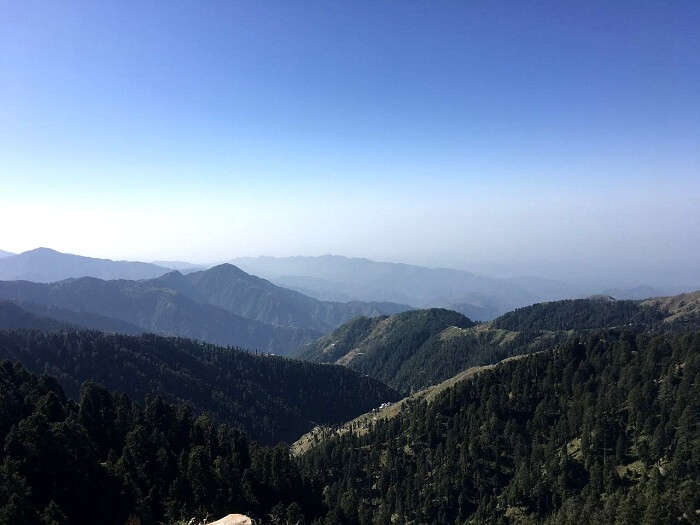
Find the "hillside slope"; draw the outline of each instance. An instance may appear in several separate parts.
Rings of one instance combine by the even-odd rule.
[[[22,308],[16,304],[8,301],[0,301],[0,330],[5,329],[32,329],[48,331],[65,329],[69,326],[55,319],[36,315]]]
[[[668,297],[660,297],[643,300],[640,304],[643,307],[647,307],[661,311],[664,315],[664,322],[668,324],[677,322],[686,323],[692,323],[696,325],[700,325],[700,290],[691,292]]]
[[[137,327],[142,331],[193,338],[217,344],[231,345],[283,354],[320,335],[315,331],[270,325],[238,316],[212,305],[200,303],[171,289],[159,285],[158,280],[152,281],[103,280],[87,277],[50,283],[35,283],[24,281],[0,281],[0,299],[33,304],[56,309],[72,311],[78,317],[88,314],[112,318]]]
[[[605,296],[586,299],[566,300],[552,302],[540,303],[518,309],[507,313],[492,321],[491,325],[496,328],[516,331],[563,330],[579,330],[613,326],[634,325],[652,326],[662,321],[666,315],[658,308],[654,307],[649,303],[645,304],[639,301],[627,300],[618,300]]]
[[[475,325],[459,314],[445,310],[418,310],[389,317],[359,318],[340,327],[332,333],[302,347],[294,354],[309,361],[341,364],[380,380],[406,394],[440,382],[472,366],[491,364],[511,356],[539,351],[569,337],[572,331],[582,331],[608,327],[634,327],[642,329],[685,330],[700,327],[700,291],[673,297],[639,301],[617,301],[611,298],[597,298],[539,303],[507,313],[490,322]]]
[[[459,313],[441,309],[411,311],[387,317],[359,318],[342,326],[331,334],[301,348],[294,355],[313,362],[340,364],[380,380],[405,394],[451,376],[470,365],[483,346],[476,336],[469,342],[473,345],[471,357],[465,352],[455,352],[451,344],[457,335],[464,341],[464,335],[475,326],[473,322]]]
[[[552,350],[513,360],[456,381],[428,399],[416,396],[396,410],[386,408],[387,417],[376,417],[374,421],[359,420],[344,431],[317,437],[315,446],[296,448],[304,476],[323,489],[324,500],[334,523],[390,523],[695,523],[699,507],[700,433],[696,418],[700,410],[700,336],[696,333],[658,333],[609,330],[577,336]]]
[[[230,264],[223,264],[207,270],[187,274],[180,279],[176,276],[170,276],[170,286],[197,300],[218,306],[239,316],[275,325],[312,329],[321,332],[328,332],[341,324],[361,315],[372,316],[398,313],[410,309],[409,306],[391,303],[363,302],[339,302],[321,301],[298,292],[277,286],[266,280],[249,274]]]
[[[69,330],[48,333],[16,331],[0,331],[0,359],[17,360],[34,373],[46,373],[56,377],[70,397],[77,398],[83,381],[95,381],[112,390],[125,393],[135,400],[143,401],[149,393],[157,393],[172,401],[189,403],[197,412],[210,412],[220,420],[241,429],[254,439],[263,442],[292,441],[318,424],[337,424],[352,418],[385,402],[398,400],[398,394],[380,382],[357,374],[343,367],[311,364],[267,355],[257,356],[241,350],[201,344],[189,340],[145,335],[138,337]]]
[[[306,513],[309,524],[321,510],[320,496],[300,475],[285,447],[264,447],[254,443],[230,426],[193,413],[188,407],[153,397],[141,405],[119,393],[113,393],[91,382],[82,387],[78,402],[69,400],[53,377],[31,375],[18,364],[0,361],[0,482],[0,523],[11,525],[115,525],[134,524],[151,525],[209,522],[212,516],[222,516],[234,508],[254,518],[256,523],[268,523],[269,516],[283,511],[293,522],[303,521]]]
[[[491,364],[511,356],[540,350],[563,338],[567,335],[549,332],[524,333],[494,328],[487,324],[476,324],[459,313],[442,309],[413,310],[396,315],[371,318],[358,318],[340,327],[332,333],[302,347],[295,352],[295,356],[312,362],[340,364],[384,382],[405,395],[445,380],[472,366]]]
[[[57,307],[50,305],[44,305],[29,303],[15,303],[24,310],[38,316],[54,319],[64,324],[72,327],[92,330],[96,330],[109,333],[120,333],[128,335],[137,335],[142,333],[146,330],[131,323],[124,321],[89,312],[78,312]]]
[[[368,433],[379,420],[387,421],[398,417],[405,410],[409,410],[416,404],[422,402],[431,402],[437,398],[439,394],[463,381],[472,379],[477,375],[513,360],[522,359],[535,354],[523,354],[504,359],[494,364],[474,366],[467,369],[450,378],[417,391],[393,403],[388,402],[340,425],[334,426],[318,426],[296,440],[290,448],[293,455],[298,456],[305,454],[312,448],[317,446],[334,437],[341,436],[347,433],[352,433],[359,436]]]

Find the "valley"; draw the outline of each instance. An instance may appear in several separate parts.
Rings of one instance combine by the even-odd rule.
[[[0,478],[12,474],[34,490],[18,499],[13,485],[6,485],[0,517],[63,516],[72,522],[85,519],[72,498],[91,493],[88,484],[121,484],[127,489],[96,496],[90,514],[119,525],[131,515],[148,524],[237,511],[264,522],[283,523],[286,515],[311,523],[444,523],[460,520],[549,521],[562,524],[602,495],[614,502],[588,512],[591,522],[617,520],[622,512],[671,517],[691,509],[698,465],[691,458],[697,445],[697,381],[700,292],[642,300],[618,300],[605,296],[534,304],[508,312],[485,323],[446,309],[406,309],[390,303],[332,303],[309,298],[227,265],[183,274],[174,270],[154,279],[107,281],[85,277],[50,283],[0,281],[0,379],[3,385],[0,432],[7,446]],[[51,434],[58,456],[42,461],[52,469],[48,479],[25,460],[32,454],[49,457],[36,432]],[[94,451],[78,460],[87,470],[63,473],[71,452],[66,425],[73,425],[71,440]],[[73,480],[73,489],[59,494],[51,486],[51,475]],[[227,326],[228,340],[207,327]],[[601,433],[616,446],[599,446]],[[275,356],[271,351],[280,349],[294,358]],[[664,476],[657,478],[655,465],[664,465]],[[532,481],[533,468],[547,473]]]

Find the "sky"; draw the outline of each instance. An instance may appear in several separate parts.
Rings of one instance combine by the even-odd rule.
[[[0,0],[0,249],[17,252],[41,246],[99,257],[142,260],[175,259],[204,263],[251,255],[319,255],[327,253],[473,270],[488,274],[533,274],[564,279],[605,278],[626,283],[700,283],[700,3],[695,0],[657,1],[370,1],[48,2]]]

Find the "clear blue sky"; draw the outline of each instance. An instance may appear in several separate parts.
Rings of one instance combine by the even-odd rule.
[[[584,267],[628,266],[632,261],[649,270],[700,266],[700,1],[663,1],[499,2],[382,1],[286,2],[43,2],[2,2],[0,20],[0,248],[18,251],[41,245],[98,256],[218,260],[238,255],[343,253],[381,259],[484,269],[492,262],[535,270],[575,262]]]

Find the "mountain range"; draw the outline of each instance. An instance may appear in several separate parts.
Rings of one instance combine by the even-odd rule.
[[[168,272],[170,268],[142,262],[122,261],[115,261],[63,253],[47,248],[39,248],[18,254],[8,254],[0,258],[0,280],[27,280],[37,282],[52,282],[70,278],[85,277],[93,277],[103,279],[144,279],[153,278]]]
[[[679,293],[678,289],[663,290],[641,285],[629,288],[596,288],[591,285],[579,285],[533,276],[502,278],[487,277],[464,271],[445,268],[430,268],[405,264],[379,262],[366,259],[328,255],[319,257],[248,257],[233,259],[232,263],[248,273],[267,279],[280,287],[298,292],[309,298],[331,303],[375,303],[379,306],[375,312],[368,311],[364,305],[356,305],[355,314],[389,312],[399,304],[399,309],[440,307],[457,311],[474,320],[487,321],[515,308],[539,302],[575,297],[583,297],[600,292],[621,299],[639,299],[671,293]],[[175,269],[185,274],[207,270],[208,266],[181,261],[155,261],[151,263],[108,260],[63,253],[46,248],[38,248],[17,255],[0,251],[0,280],[27,280],[37,282],[53,282],[69,278],[92,277],[108,280],[118,279],[135,280],[156,278]],[[297,319],[303,326],[322,331],[338,325],[337,319],[344,319],[344,307],[335,308],[325,305],[315,314],[312,322]],[[266,315],[258,311],[251,314],[254,319],[262,320]],[[248,317],[242,306],[231,311]]]
[[[248,273],[268,279],[288,290],[286,302],[300,303],[304,294],[307,308],[318,309],[313,322],[291,319],[292,323],[301,322],[304,327],[325,331],[339,324],[337,320],[349,320],[343,312],[345,308],[310,302],[312,298],[329,303],[376,303],[378,307],[374,312],[367,310],[363,305],[355,304],[355,315],[376,314],[388,309],[387,314],[413,307],[448,307],[478,320],[490,319],[510,309],[540,300],[566,295],[564,284],[554,281],[539,280],[535,289],[544,290],[544,295],[527,287],[535,281],[531,279],[526,282],[492,279],[461,271],[448,269],[434,269],[402,264],[373,262],[369,260],[336,256],[279,258],[267,257],[237,259],[231,262]],[[151,263],[102,259],[59,252],[48,248],[39,248],[14,255],[4,251],[0,260],[0,280],[23,280],[46,283],[72,278],[93,277],[105,280],[125,279],[130,280],[153,279],[174,270],[184,273],[202,272],[206,267],[181,261],[157,261]],[[231,308],[230,301],[222,290],[218,302],[223,302],[235,313],[247,316],[242,307]],[[268,293],[264,286],[249,287],[248,292]],[[262,320],[267,314],[255,310],[251,318]],[[286,319],[274,320],[268,322],[287,324]],[[293,299],[289,290],[299,292]],[[553,296],[552,286],[557,289]]]
[[[698,508],[698,427],[700,355],[700,291],[671,297],[619,302],[608,296],[540,303],[509,312],[488,323],[475,323],[457,312],[440,309],[411,310],[394,315],[356,318],[304,349],[306,358],[346,365],[317,364],[148,334],[133,336],[79,330],[11,303],[0,303],[0,337],[0,360],[0,380],[0,460],[0,523],[84,523],[98,515],[101,523],[186,523],[191,517],[242,511],[260,522],[352,524],[409,523],[692,523]],[[291,446],[267,447],[280,439],[290,440],[311,429]],[[378,379],[397,385],[404,397]]]
[[[168,268],[186,273],[188,272],[206,269],[208,265],[195,264],[183,261],[152,261],[152,264],[162,267]]]
[[[346,302],[322,301],[276,285],[264,279],[249,274],[230,264],[223,264],[206,270],[183,275],[177,272],[169,273],[156,281],[193,299],[220,307],[230,312],[246,318],[276,325],[303,328],[326,332],[351,319],[362,315],[371,316],[396,313],[410,309],[410,306],[386,302]]]
[[[400,305],[373,303],[338,303],[322,302],[276,286],[262,279],[250,275],[231,265],[221,265],[205,271],[195,272],[186,275],[173,271],[154,279],[136,280],[105,280],[88,277],[45,283],[22,281],[0,281],[0,300],[14,301],[39,315],[49,315],[79,326],[126,333],[142,331],[193,338],[217,344],[231,345],[281,354],[285,354],[356,316],[393,313],[409,308]],[[53,309],[53,314],[40,309]]]
[[[13,301],[22,305],[26,303],[70,311],[76,313],[75,324],[87,327],[92,326],[82,317],[97,315],[136,326],[143,331],[166,335],[177,335],[224,345],[230,345],[276,353],[285,353],[295,347],[320,335],[316,331],[271,325],[237,316],[221,308],[212,305],[199,303],[180,293],[147,281],[133,281],[119,280],[105,281],[89,277],[49,283],[33,283],[26,281],[0,281],[0,299]]]
[[[321,299],[334,300],[387,301],[419,307],[442,307],[459,311],[476,320],[488,320],[514,308],[540,301],[557,299],[577,295],[580,291],[563,282],[533,277],[506,279],[490,278],[459,270],[444,268],[430,268],[406,264],[378,262],[362,258],[351,258],[333,255],[316,257],[248,257],[235,259],[231,262],[246,271],[269,279],[278,284]]]

